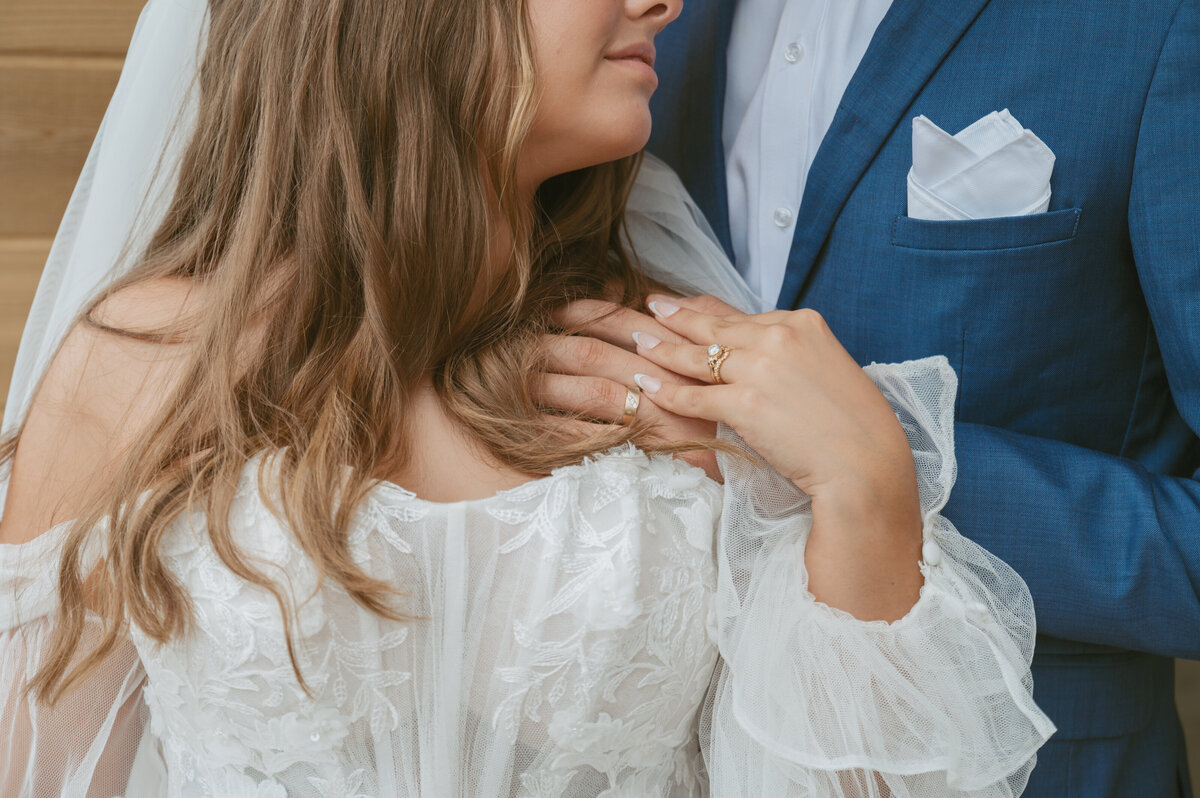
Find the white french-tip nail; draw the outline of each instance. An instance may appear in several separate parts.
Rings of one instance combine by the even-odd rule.
[[[652,396],[658,392],[662,387],[661,381],[648,375],[642,374],[635,374],[634,379],[637,384],[645,394]]]
[[[669,317],[679,310],[678,306],[666,302],[658,301],[648,303],[649,309],[656,315],[663,318]]]
[[[662,342],[654,336],[640,332],[634,332],[632,335],[634,342],[638,345],[648,350],[652,350]]]

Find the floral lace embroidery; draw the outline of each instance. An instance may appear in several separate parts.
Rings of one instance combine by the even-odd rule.
[[[537,749],[511,775],[521,796],[568,795],[579,779],[607,786],[594,794],[640,796],[660,794],[666,784],[699,791],[695,722],[716,661],[708,620],[716,573],[711,545],[721,494],[703,473],[666,458],[649,458],[629,447],[475,504],[466,535],[492,527],[497,568],[541,576],[551,585],[508,617],[512,657],[470,677],[500,691],[479,706],[479,726],[513,749]],[[357,607],[338,586],[319,582],[314,568],[258,495],[255,461],[249,463],[232,511],[242,549],[286,584],[298,603],[298,657],[312,697],[305,695],[291,668],[279,609],[270,595],[232,575],[209,546],[201,519],[176,525],[164,554],[193,597],[198,617],[190,638],[160,649],[134,632],[149,675],[146,697],[179,794],[281,796],[301,786],[324,795],[374,795],[376,775],[348,751],[363,741],[410,735],[430,674],[396,666],[429,655],[427,635],[412,636],[413,624],[385,623]],[[457,506],[431,504],[386,483],[365,500],[350,536],[354,551],[372,574],[434,582],[438,571],[431,544]],[[425,574],[413,566],[423,556],[435,565]],[[430,592],[418,583],[412,593]]]

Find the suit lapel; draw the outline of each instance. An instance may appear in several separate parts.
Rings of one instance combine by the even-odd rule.
[[[840,212],[852,191],[930,77],[984,8],[989,0],[895,0],[880,26],[847,89],[830,128],[819,149],[809,173],[778,307],[793,308],[798,305],[808,278]]]

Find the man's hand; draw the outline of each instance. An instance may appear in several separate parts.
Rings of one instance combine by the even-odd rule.
[[[544,346],[549,354],[548,371],[534,381],[535,399],[542,407],[581,415],[598,423],[619,423],[623,414],[627,390],[635,385],[634,374],[647,374],[669,384],[696,385],[700,383],[655,364],[637,354],[633,332],[648,333],[666,342],[691,343],[658,323],[652,316],[611,303],[593,300],[583,300],[566,306],[554,317],[558,326],[578,334],[548,336]],[[643,399],[637,418],[654,426],[657,437],[666,443],[710,439],[716,436],[716,423],[679,416]],[[687,461],[702,468],[714,479],[720,479],[714,452],[698,451],[681,456]],[[716,315],[738,312],[711,296],[689,301],[691,306]]]

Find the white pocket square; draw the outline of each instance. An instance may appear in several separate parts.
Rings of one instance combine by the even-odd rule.
[[[1020,216],[1045,212],[1049,206],[1051,193],[1050,182],[1056,156],[1038,137],[1025,128],[1006,109],[985,116],[956,135],[950,135],[923,115],[913,120],[913,164],[908,176],[908,214],[911,218],[929,220],[962,220]]]

